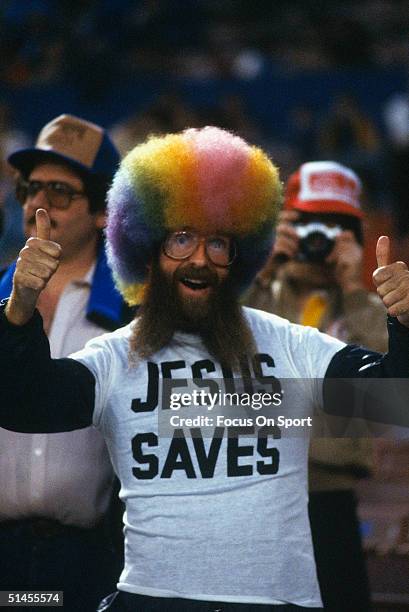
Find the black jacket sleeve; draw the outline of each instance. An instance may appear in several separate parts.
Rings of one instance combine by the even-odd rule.
[[[409,427],[409,328],[400,324],[396,318],[389,317],[387,321],[389,341],[388,352],[384,354],[353,345],[348,345],[335,354],[327,369],[323,385],[324,401],[324,411],[330,415],[356,417],[387,424]]]
[[[4,313],[6,300],[0,303],[0,427],[25,433],[51,433],[79,429],[91,425],[95,394],[95,380],[93,375],[83,364],[71,359],[51,359],[48,339],[43,330],[43,321],[37,310],[31,320],[25,326],[16,326],[9,323]]]

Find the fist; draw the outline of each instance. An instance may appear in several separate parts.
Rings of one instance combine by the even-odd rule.
[[[390,263],[390,242],[388,236],[381,236],[378,240],[376,251],[377,263],[378,267],[373,274],[373,280],[378,293],[387,309],[388,314],[397,318],[405,326],[409,327],[409,271],[407,265],[401,261]]]
[[[50,220],[47,211],[43,209],[36,210],[36,238],[29,238],[20,253],[18,258],[13,282],[16,289],[27,289],[35,292],[39,294],[44,288],[58,267],[61,251],[61,247],[57,243],[50,241]]]
[[[39,208],[36,212],[36,231],[37,237],[28,239],[25,245],[19,254],[13,279],[13,288],[11,297],[6,308],[6,315],[11,324],[22,325],[30,319],[36,306],[39,295],[57,269],[62,248],[57,243],[50,241],[50,221],[47,211]]]

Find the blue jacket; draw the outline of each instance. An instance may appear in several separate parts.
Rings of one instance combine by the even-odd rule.
[[[129,322],[133,316],[132,310],[126,305],[121,296],[115,287],[110,270],[107,263],[105,248],[100,248],[94,273],[91,288],[89,300],[87,306],[86,317],[91,321],[110,331],[111,331]],[[0,300],[6,298],[11,294],[12,286],[12,279],[16,265],[15,261],[4,273],[0,280]]]

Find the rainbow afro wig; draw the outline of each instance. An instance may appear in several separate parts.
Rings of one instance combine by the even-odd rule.
[[[257,272],[264,264],[271,250],[274,224],[281,201],[281,185],[277,169],[262,150],[246,143],[243,139],[217,127],[207,127],[200,129],[188,129],[180,133],[150,138],[130,151],[120,165],[108,195],[108,222],[106,231],[108,258],[117,286],[128,303],[132,305],[140,303],[144,286],[147,280],[148,267],[153,255],[170,230],[192,228],[198,231],[224,233],[235,237],[238,255],[233,265],[238,290],[244,290]]]

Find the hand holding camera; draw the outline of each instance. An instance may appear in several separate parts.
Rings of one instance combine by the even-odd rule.
[[[283,263],[289,259],[295,258],[299,249],[299,238],[295,224],[299,218],[299,213],[294,210],[284,210],[279,213],[274,244],[272,252],[272,258],[277,265]]]
[[[358,244],[352,231],[348,230],[342,230],[335,239],[334,245],[330,253],[325,259],[326,263],[334,265],[334,271],[335,279],[340,287],[344,295],[348,294],[363,288],[362,274],[363,256],[363,250],[360,244]]]
[[[263,275],[261,280],[274,277],[280,266],[290,259],[302,262],[327,264],[334,266],[334,279],[345,294],[349,293],[362,288],[362,262],[363,252],[352,231],[343,229],[339,225],[329,226],[319,220],[300,224],[300,212],[293,210],[285,210],[280,213],[276,230],[276,236],[270,261],[262,273]]]
[[[293,224],[299,217],[298,211],[288,211],[284,210],[279,213],[276,229],[275,238],[272,251],[266,264],[262,270],[258,273],[257,278],[258,282],[263,286],[268,287],[271,281],[275,276],[280,266],[287,261],[294,258],[298,250],[298,237]]]
[[[319,218],[303,223],[299,222],[300,218],[300,212],[293,210],[285,210],[280,213],[276,232],[276,236],[272,256],[277,263],[283,263],[289,259],[294,259],[305,262],[312,263],[321,263],[325,262],[327,257],[334,249],[336,238],[342,234],[342,228],[338,225],[334,226],[330,226],[320,221]]]

